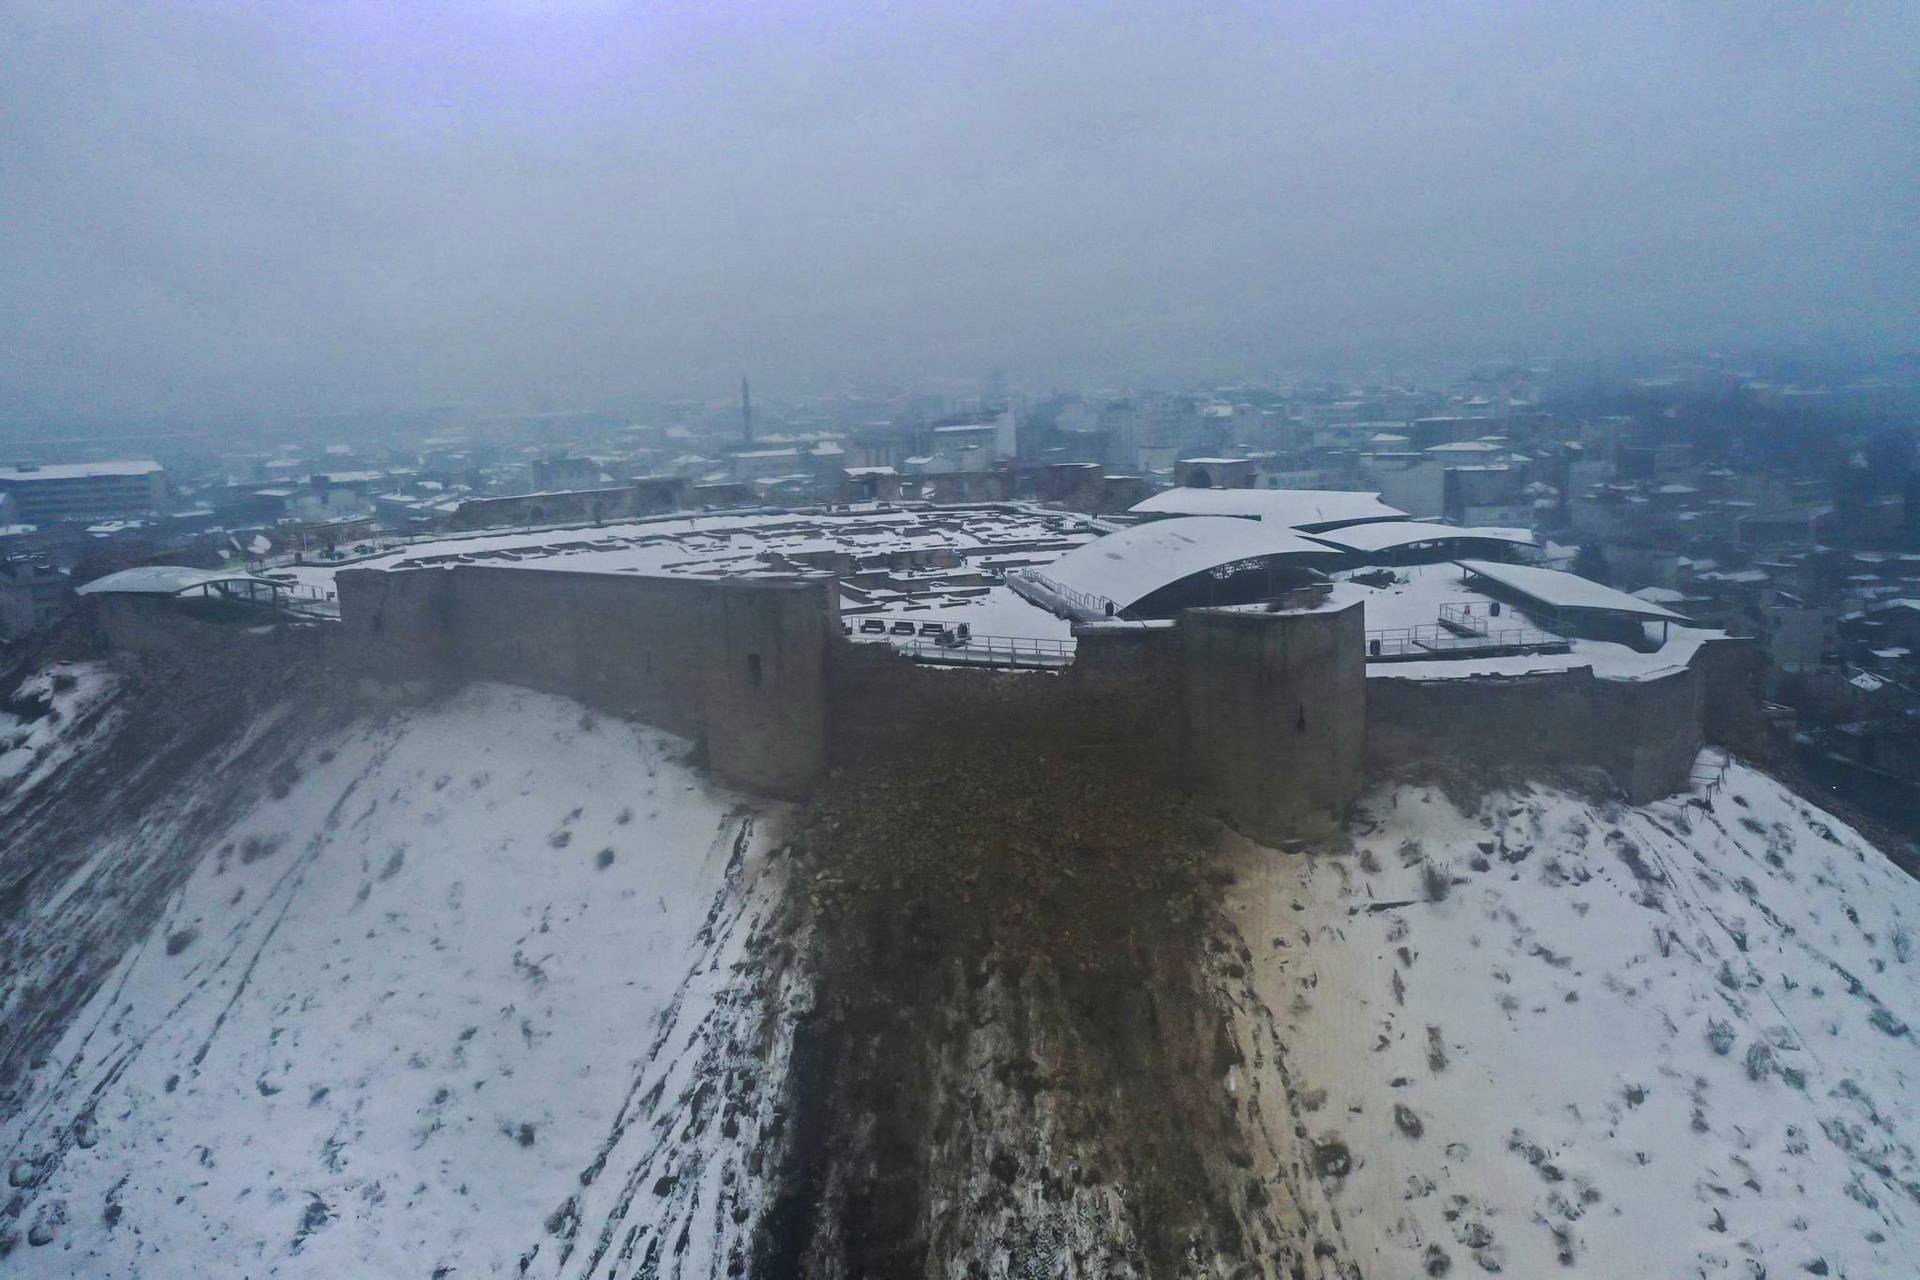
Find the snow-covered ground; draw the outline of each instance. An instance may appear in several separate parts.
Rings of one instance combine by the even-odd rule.
[[[1095,535],[1086,516],[1010,505],[998,508],[862,509],[839,515],[798,512],[748,512],[718,515],[691,514],[609,524],[595,528],[571,527],[453,534],[407,545],[392,552],[355,561],[351,567],[382,568],[465,559],[478,563],[544,562],[543,566],[594,572],[713,572],[750,569],[770,553],[797,555],[831,551],[873,556],[941,549],[986,554],[1035,542],[1077,544]],[[308,564],[281,568],[303,583],[331,591],[336,565]]]
[[[603,527],[499,531],[442,537],[353,562],[351,567],[378,569],[455,563],[566,568],[577,572],[710,575],[764,572],[825,553],[855,556],[863,567],[875,567],[914,553],[955,553],[967,566],[1048,558],[1097,534],[1088,517],[1010,503],[992,508],[889,509],[859,508],[843,513],[749,512],[726,515],[691,515],[610,524]],[[871,596],[878,610],[865,616],[970,626],[975,634],[1066,639],[1070,625],[998,584],[977,595],[949,592],[938,569],[922,573],[924,593],[911,597],[888,590]],[[327,598],[334,595],[337,564],[284,565],[273,572]],[[868,603],[865,595],[847,602],[855,607]],[[962,591],[978,590],[970,579]],[[856,639],[873,639],[855,629]]]
[[[441,704],[364,720],[309,754],[279,799],[269,795],[215,837],[149,937],[130,951],[24,1091],[28,1104],[0,1127],[10,1180],[28,1198],[4,1272],[11,1276],[483,1275],[511,1272],[599,1152],[723,903],[740,901],[760,875],[769,821],[680,762],[686,744],[658,732],[593,717],[562,698],[482,685]],[[671,1013],[696,1025],[704,1014],[681,997]]]
[[[114,677],[104,664],[96,662],[59,662],[28,676],[12,695],[22,706],[20,714],[0,708],[0,797],[27,789],[50,775],[88,742],[111,727],[111,714],[96,716],[92,713],[109,711],[105,704],[115,688]],[[38,714],[25,712],[29,704]]]
[[[1920,962],[1911,928],[1920,915],[1920,889],[1858,835],[1754,771],[1735,764],[1714,792],[1634,809],[1547,790],[1497,790],[1462,810],[1437,788],[1401,786],[1374,791],[1342,852],[1284,855],[1243,845],[1229,913],[1253,954],[1246,1016],[1280,1046],[1300,1120],[1328,1157],[1321,1168],[1349,1250],[1368,1275],[1707,1277],[1912,1275],[1920,1248],[1920,1107],[1912,1092],[1920,1057],[1909,1026],[1920,1024]]]
[[[232,793],[230,804],[169,808],[100,840],[45,902],[100,896],[103,863],[135,879],[148,846],[196,851],[144,929],[49,1052],[0,1096],[0,1159],[17,1200],[0,1215],[0,1274],[39,1277],[748,1274],[798,1118],[794,1039],[813,1005],[807,931],[838,927],[791,884],[831,885],[830,839],[800,857],[812,881],[789,880],[785,813],[707,784],[676,739],[543,695],[483,684],[429,705],[375,703],[342,731],[237,742],[300,743],[299,761],[256,792],[211,769],[180,785]],[[1737,762],[1709,789],[1638,808],[1541,786],[1385,783],[1368,793],[1344,836],[1285,853],[1224,836],[1225,906],[1193,939],[1210,941],[1201,998],[1225,1002],[1228,1038],[1188,1083],[1238,1124],[1201,1163],[1230,1181],[1251,1275],[1704,1277],[1907,1276],[1920,1249],[1920,1104],[1913,1100],[1920,890],[1860,835]],[[1107,1118],[1050,1148],[1035,1117],[1071,1114],[1070,1062],[1032,1077],[989,1070],[1046,992],[990,980],[943,1079],[982,1145],[951,1153],[968,1233],[939,1241],[942,1259],[977,1259],[990,1275],[1104,1274],[1099,1235],[1142,1229],[1118,1175],[1126,1139]],[[36,770],[77,769],[112,732],[116,678],[100,667],[34,677],[61,715],[6,725]],[[0,955],[10,987],[43,989],[74,971],[58,939],[14,932]],[[1023,1270],[991,1235],[996,1224],[1060,1220],[1072,1250]],[[1096,1118],[1165,1106],[1159,1093],[1089,1103]],[[1275,1240],[1292,1240],[1305,1273],[1280,1265]],[[900,1025],[956,1025],[943,1006]]]
[[[1685,667],[1703,640],[1720,636],[1722,632],[1681,627],[1663,631],[1654,623],[1648,635],[1655,647],[1644,653],[1622,644],[1573,638],[1567,653],[1443,658],[1427,661],[1369,663],[1368,678],[1433,680],[1482,675],[1517,675],[1590,667],[1601,679],[1636,680],[1655,678]],[[1436,625],[1442,606],[1470,606],[1483,617],[1492,598],[1468,585],[1458,565],[1446,563],[1393,568],[1394,582],[1382,587],[1351,581],[1351,575],[1341,575],[1331,598],[1336,603],[1362,602],[1366,631],[1391,631]],[[1509,613],[1509,626],[1528,626],[1525,616]]]

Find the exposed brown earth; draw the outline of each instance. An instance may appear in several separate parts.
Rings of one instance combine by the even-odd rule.
[[[1243,1062],[1223,992],[1244,972],[1218,929],[1217,829],[1133,759],[1104,751],[1045,751],[1028,736],[977,731],[921,754],[869,761],[836,774],[809,808],[797,841],[812,929],[816,1005],[796,1035],[787,1095],[792,1123],[753,1259],[755,1275],[1308,1275],[1309,1236],[1250,1171],[1256,1165],[1229,1078]]]

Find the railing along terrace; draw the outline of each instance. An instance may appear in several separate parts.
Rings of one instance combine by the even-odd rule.
[[[945,637],[918,637],[895,642],[895,647],[902,653],[916,660],[956,665],[1023,667],[1053,667],[1069,665],[1073,660],[1077,645],[1073,639],[990,636],[974,634],[962,640]]]
[[[1058,597],[1077,608],[1097,618],[1114,616],[1118,611],[1114,602],[1105,597],[1077,590],[1056,581],[1034,569],[1017,571],[1019,576],[1041,589]]]
[[[1532,627],[1518,627],[1483,630],[1466,636],[1435,623],[1406,628],[1366,631],[1368,660],[1418,656],[1442,657],[1484,652],[1491,649],[1535,649],[1567,644],[1566,637]]]
[[[1485,635],[1489,618],[1498,616],[1498,605],[1483,605],[1477,614],[1472,604],[1461,604],[1443,603],[1438,610],[1442,624],[1451,624],[1463,630]]]

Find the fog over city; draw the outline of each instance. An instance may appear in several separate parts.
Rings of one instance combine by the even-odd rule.
[[[1920,9],[1913,5],[1019,5],[354,3],[8,3],[0,62],[0,415],[15,423],[460,404],[572,406],[631,395],[720,393],[745,370],[764,386],[805,394],[872,378],[978,377],[996,367],[1029,388],[1203,380],[1501,352],[1591,357],[1674,344],[1910,346],[1920,310]]]

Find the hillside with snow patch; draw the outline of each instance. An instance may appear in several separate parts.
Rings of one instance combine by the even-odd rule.
[[[1437,786],[1380,787],[1365,799],[1348,848],[1298,857],[1241,845],[1227,914],[1249,951],[1242,1020],[1284,1063],[1293,1109],[1281,1122],[1306,1126],[1347,1247],[1365,1275],[1797,1276],[1909,1275],[1920,1252],[1920,1113],[1911,1090],[1920,1073],[1920,957],[1914,953],[1920,889],[1860,836],[1762,774],[1736,764],[1714,790],[1634,809],[1543,788],[1498,789],[1458,804]]]
[[[23,1209],[10,1225],[9,1276],[85,1276],[486,1274],[512,1270],[598,1150],[665,1018],[701,1016],[680,1006],[690,957],[736,890],[758,875],[764,847],[754,809],[681,763],[687,745],[660,733],[592,717],[560,698],[483,685],[438,704],[372,715],[309,745],[264,796],[205,840],[191,872],[0,1115],[0,1148]],[[222,786],[212,774],[187,786]]]
[[[882,1255],[926,1274],[1370,1276],[1882,1276],[1903,1274],[1916,1247],[1914,920],[1920,889],[1851,829],[1738,763],[1713,787],[1641,808],[1541,784],[1378,784],[1340,837],[1284,853],[1244,842],[1092,763],[908,761],[900,778],[841,776],[801,815],[712,787],[679,740],[546,696],[486,684],[429,699],[312,700],[273,687],[204,715],[213,692],[78,664],[31,677],[0,728],[1,923],[0,1148],[11,1187],[0,1229],[9,1276],[596,1275],[859,1274]]]

